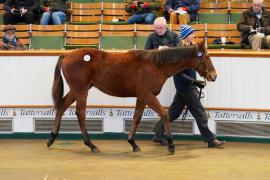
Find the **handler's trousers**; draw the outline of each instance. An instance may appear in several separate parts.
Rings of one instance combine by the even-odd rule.
[[[176,93],[173,101],[168,111],[169,117],[171,121],[171,122],[178,118],[181,114],[185,106],[186,105],[188,109],[191,113],[195,119],[202,137],[203,138],[205,142],[209,142],[215,139],[215,134],[214,134],[209,130],[208,125],[208,120],[205,109],[204,108],[200,101],[198,93],[196,89],[192,89],[194,90],[184,91],[176,91]],[[161,138],[165,138],[164,132],[165,132],[163,121],[161,118],[160,120],[156,125],[154,129],[154,131],[156,135],[156,137]]]

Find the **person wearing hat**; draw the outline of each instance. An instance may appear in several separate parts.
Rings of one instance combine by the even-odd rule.
[[[149,49],[155,49],[167,47],[173,47],[178,45],[179,44],[179,40],[178,35],[174,32],[167,29],[167,26],[166,21],[164,17],[157,17],[154,22],[154,26],[155,32],[151,33],[148,37],[146,41],[144,49],[148,50]]]
[[[195,31],[191,26],[187,25],[181,25],[180,27],[179,38],[181,41],[180,40],[181,46],[186,47],[191,45],[195,45],[194,38],[194,33]]]
[[[177,119],[181,114],[186,106],[191,113],[195,119],[199,129],[202,137],[204,141],[208,143],[208,147],[211,148],[221,147],[226,142],[217,140],[215,134],[209,130],[208,125],[208,118],[205,110],[200,100],[198,93],[198,87],[203,89],[206,85],[204,81],[197,80],[196,75],[196,71],[193,69],[187,69],[173,76],[174,84],[176,88],[176,93],[174,97],[173,101],[169,108],[168,112],[171,122]],[[185,25],[180,26],[180,32],[179,37],[181,41],[179,46],[185,47],[195,45],[194,40],[194,30],[191,26]],[[154,131],[155,133],[153,141],[161,144],[166,146],[166,139],[164,133],[165,131],[162,119],[155,125]]]
[[[17,38],[16,37],[16,27],[12,25],[5,25],[3,29],[3,33],[2,42],[0,42],[0,49],[3,50],[25,50],[26,48],[22,42]]]

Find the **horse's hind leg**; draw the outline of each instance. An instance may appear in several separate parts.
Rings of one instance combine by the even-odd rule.
[[[88,133],[86,127],[85,119],[86,117],[86,107],[87,95],[88,91],[85,92],[81,93],[80,94],[76,101],[76,114],[78,118],[79,124],[81,129],[84,142],[84,144],[90,148],[91,148],[91,152],[100,152],[98,148],[93,144],[92,143],[88,135]]]
[[[75,100],[75,98],[71,91],[67,93],[63,100],[63,104],[61,108],[57,109],[56,110],[56,115],[54,123],[54,127],[51,133],[49,139],[48,137],[47,146],[49,147],[53,144],[58,135],[61,121],[62,117],[63,114],[66,110]]]
[[[143,111],[145,107],[145,104],[140,101],[137,99],[136,105],[135,112],[132,123],[130,132],[129,133],[128,137],[128,141],[131,145],[133,149],[133,152],[137,152],[141,151],[139,147],[135,142],[134,135],[135,137],[136,130],[139,123],[141,119]]]
[[[156,97],[157,96],[151,95],[147,96],[146,100],[146,104],[155,111],[161,116],[164,122],[164,125],[167,138],[168,142],[168,153],[170,154],[174,154],[175,150],[175,147],[173,143],[173,139],[171,133],[170,120],[168,114],[165,110],[161,105]]]

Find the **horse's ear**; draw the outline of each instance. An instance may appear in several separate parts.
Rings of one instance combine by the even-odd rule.
[[[207,48],[207,44],[205,40],[205,38],[203,38],[203,40],[197,43],[199,50],[205,52]]]

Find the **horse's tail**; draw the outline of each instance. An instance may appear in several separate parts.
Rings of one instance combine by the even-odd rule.
[[[54,78],[52,90],[52,96],[54,103],[54,105],[55,109],[59,109],[62,105],[63,99],[63,94],[64,88],[63,79],[61,73],[61,66],[62,60],[63,60],[65,56],[63,55],[61,56],[60,56],[56,65],[54,74]]]

